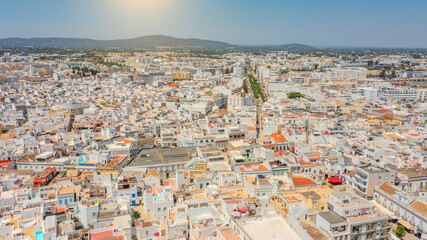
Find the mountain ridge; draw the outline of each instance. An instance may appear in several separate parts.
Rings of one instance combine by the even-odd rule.
[[[6,38],[0,39],[0,47],[16,48],[23,47],[46,48],[62,48],[85,49],[103,49],[107,48],[130,49],[151,49],[168,48],[173,49],[182,48],[205,49],[216,49],[239,48],[260,48],[289,50],[294,49],[300,50],[307,49],[315,49],[314,47],[307,45],[295,43],[278,45],[276,46],[256,46],[248,47],[235,45],[220,41],[208,40],[193,38],[177,38],[164,35],[149,35],[132,38],[112,40],[98,40],[87,38],[78,38],[50,37],[44,38],[40,37],[28,38]]]

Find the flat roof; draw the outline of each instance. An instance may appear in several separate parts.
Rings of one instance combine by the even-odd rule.
[[[374,209],[374,212],[372,213],[362,215],[352,216],[347,217],[347,220],[351,222],[363,220],[367,220],[372,218],[385,217],[386,220],[389,216],[384,213],[380,212],[378,209]]]
[[[230,171],[231,169],[229,165],[226,161],[215,161],[213,162],[209,162],[207,163],[207,167],[212,171]]]
[[[300,223],[301,226],[307,233],[312,239],[321,240],[328,240],[329,238],[324,235],[318,228],[311,225],[307,220],[300,221]]]
[[[160,148],[148,149],[142,150],[132,163],[131,162],[130,166],[144,166],[151,165],[166,164],[180,162],[188,162],[191,158],[189,153],[194,150],[194,147],[183,147],[181,148]]]
[[[427,178],[427,168],[422,169],[420,168],[399,168],[401,169],[397,169],[397,171],[398,173],[406,175],[409,179],[426,178]]]
[[[339,202],[334,203],[343,207],[352,207],[365,205],[368,206],[374,206],[372,203],[365,199],[351,192],[345,191],[341,192],[338,192],[330,194],[330,198],[332,196],[337,198],[339,201]]]
[[[359,167],[359,168],[365,171],[370,173],[381,172],[390,172],[386,169],[381,168],[374,166],[363,166]]]
[[[335,224],[342,223],[346,223],[346,219],[342,217],[336,213],[331,211],[327,211],[329,212],[322,212],[317,214],[322,217],[324,219],[329,223],[332,225]]]
[[[55,153],[53,152],[46,151],[48,152],[43,152],[37,155],[36,158],[46,158],[51,156]]]
[[[302,240],[281,217],[277,216],[278,217],[264,218],[260,220],[247,220],[244,222],[239,222],[245,232],[254,240],[275,240],[282,239],[285,235],[287,239]]]

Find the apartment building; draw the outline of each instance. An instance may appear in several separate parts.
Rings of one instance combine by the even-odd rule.
[[[344,174],[344,182],[353,188],[356,193],[363,197],[368,199],[372,199],[374,195],[374,191],[375,187],[385,183],[393,185],[395,180],[395,170],[387,168],[381,168],[370,165],[366,165],[364,166],[358,167],[353,171],[347,174]]]
[[[329,199],[329,209],[347,220],[350,237],[351,240],[361,240],[376,239],[385,240],[389,238],[391,226],[388,222],[390,217],[375,207],[375,205],[355,194],[351,192],[345,191],[330,194]]]

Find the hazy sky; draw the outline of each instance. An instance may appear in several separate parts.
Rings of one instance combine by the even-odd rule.
[[[427,0],[0,0],[0,38],[13,37],[79,37],[98,39],[111,39],[128,38],[146,35],[159,34],[185,38],[198,38],[223,41],[234,44],[269,44],[302,43],[317,46],[358,46],[381,47],[420,47],[427,48]]]

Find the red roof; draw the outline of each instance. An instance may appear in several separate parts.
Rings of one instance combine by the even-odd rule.
[[[129,143],[133,142],[133,140],[127,139],[119,139],[121,140],[117,140],[117,142],[123,142],[125,144],[129,144]]]
[[[56,209],[56,213],[65,212],[66,208],[64,207],[59,207]]]
[[[111,239],[123,240],[125,239],[123,234],[118,234],[114,235],[114,231],[110,228],[111,229],[106,229],[105,231],[92,233],[90,235],[90,239],[93,240]]]
[[[279,157],[285,154],[282,152],[275,152],[274,155],[275,157]]]
[[[228,110],[224,109],[220,109],[219,111],[218,109],[218,114],[222,116],[227,115],[228,114]]]
[[[305,177],[292,177],[293,185],[296,186],[301,186],[312,185],[316,185],[316,183],[310,179]]]
[[[109,229],[101,232],[91,233],[90,235],[90,239],[95,240],[103,240],[101,239],[109,238],[113,237],[113,233],[114,233],[112,229]]]
[[[34,181],[32,182],[37,183],[42,183],[46,182],[46,179],[44,178],[39,178],[38,177],[34,178]]]
[[[5,168],[5,167],[9,167],[10,165],[13,161],[14,160],[1,160],[0,163],[0,167]]]
[[[277,142],[285,142],[288,140],[283,136],[281,135],[276,132],[276,133],[271,134],[270,137],[272,138]]]
[[[242,172],[259,171],[267,171],[268,169],[264,164],[260,164],[256,162],[252,162],[254,163],[249,163],[244,165],[244,166],[239,167],[239,170]],[[245,166],[248,167],[259,167],[257,168],[251,168],[247,170],[246,171]]]
[[[378,109],[380,110],[375,110],[375,112],[381,113],[385,113],[389,111],[385,109]]]
[[[125,159],[126,155],[120,155],[116,157],[116,161],[119,163],[120,163],[124,160],[122,159]]]

